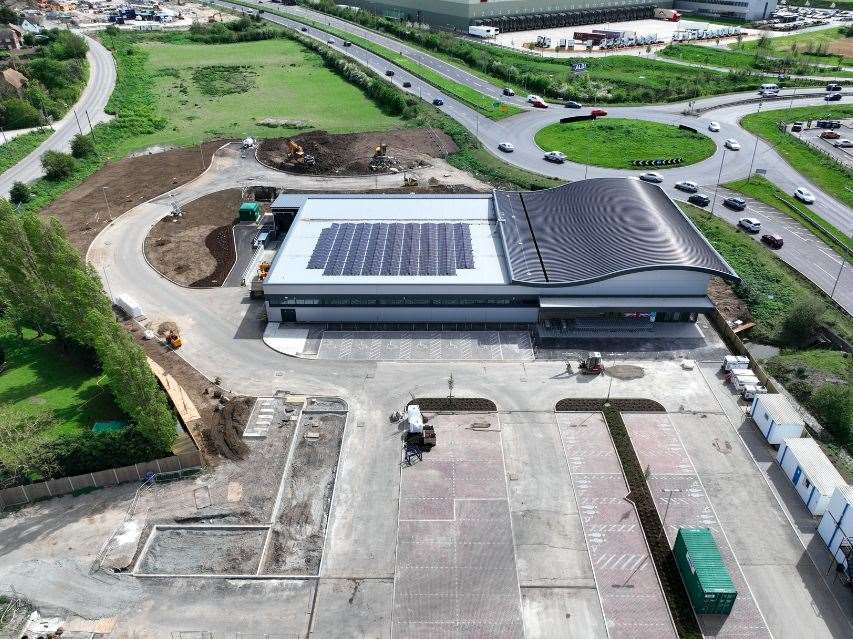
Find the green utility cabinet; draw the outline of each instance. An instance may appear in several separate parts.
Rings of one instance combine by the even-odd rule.
[[[678,568],[696,614],[719,614],[726,615],[730,613],[737,596],[737,591],[723,560],[713,535],[708,528],[679,528],[673,551]]]
[[[246,202],[241,204],[239,211],[239,221],[256,221],[259,219],[261,211],[261,207],[259,203],[255,202]]]

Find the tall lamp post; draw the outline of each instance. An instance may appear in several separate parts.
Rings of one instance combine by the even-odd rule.
[[[759,142],[759,136],[754,136],[755,140],[754,147],[747,178],[748,184],[751,178],[754,162],[756,155]],[[760,101],[757,113],[760,113],[763,102],[764,101]]]
[[[713,200],[710,209],[711,214],[713,215],[713,213],[717,197],[717,194],[721,178],[721,174],[723,169],[724,161],[726,153],[725,147],[722,154],[720,168],[718,174],[717,180],[715,186]]]

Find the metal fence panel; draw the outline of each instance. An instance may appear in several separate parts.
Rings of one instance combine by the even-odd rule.
[[[0,492],[0,507],[5,507],[15,505],[23,504],[29,501],[24,491],[23,487],[18,486],[5,489]]]
[[[137,471],[136,465],[114,469],[114,472],[118,478],[119,482],[123,482],[136,481],[142,478]]]
[[[42,482],[43,483],[33,484],[25,487],[25,492],[29,501],[36,501],[45,498],[50,497],[51,495],[46,484]]]
[[[98,471],[91,473],[95,485],[100,487],[117,485],[118,479],[113,469],[106,469],[108,470]]]
[[[88,473],[86,474],[70,477],[68,479],[71,485],[73,491],[77,491],[77,490],[93,488],[98,486],[92,475]]]

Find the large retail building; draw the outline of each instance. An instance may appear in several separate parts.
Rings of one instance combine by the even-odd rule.
[[[277,227],[286,231],[263,285],[270,322],[516,322],[533,323],[553,318],[641,318],[645,321],[695,321],[698,313],[712,309],[707,293],[712,275],[736,282],[739,277],[660,188],[634,178],[602,178],[582,181],[543,191],[460,195],[282,195],[272,205]]]
[[[347,0],[346,4],[366,9],[378,14],[398,19],[425,23],[444,29],[466,30],[470,24],[483,24],[496,26],[502,31],[514,31],[651,18],[656,7],[673,8],[703,15],[718,15],[749,20],[763,19],[776,8],[776,0],[393,0]]]

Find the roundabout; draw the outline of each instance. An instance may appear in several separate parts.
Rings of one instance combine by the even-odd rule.
[[[553,123],[539,130],[534,136],[535,144],[544,151],[559,151],[565,154],[569,161],[606,168],[642,170],[654,161],[660,161],[661,166],[684,166],[700,162],[712,156],[716,150],[716,144],[711,138],[688,129],[664,123],[624,118],[599,118],[566,123]]]

